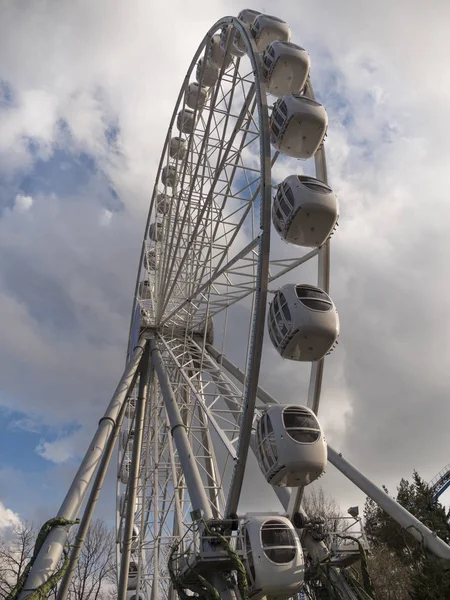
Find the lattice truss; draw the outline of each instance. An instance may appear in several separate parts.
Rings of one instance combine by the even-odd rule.
[[[192,449],[213,513],[217,517],[223,516],[225,501],[223,490],[224,479],[229,475],[236,453],[236,448],[239,432],[239,421],[242,410],[242,391],[219,368],[216,362],[204,351],[203,339],[185,336],[178,338],[158,338],[158,344],[162,353],[164,364],[186,428]],[[173,442],[158,381],[154,376],[149,391],[145,420],[134,525],[141,532],[139,544],[133,551],[134,560],[141,565],[140,569],[143,585],[152,586],[155,570],[158,574],[159,589],[166,597],[169,593],[171,583],[166,562],[171,549],[186,532],[191,522],[191,507],[177,451]],[[123,444],[123,464],[131,460],[131,446],[125,436],[134,429],[134,421],[129,418]],[[136,387],[132,395],[131,402],[136,401]],[[190,539],[188,534],[183,541],[184,545],[188,544]],[[124,516],[125,502],[121,511]]]
[[[162,228],[160,243],[146,242],[146,252],[155,251],[156,267],[148,272],[152,298],[139,300],[146,313],[149,325],[162,324],[177,328],[199,330],[207,319],[252,294],[255,287],[260,229],[259,220],[260,165],[259,146],[260,130],[254,86],[250,73],[243,76],[239,73],[240,60],[236,59],[225,73],[204,109],[197,112],[197,123],[192,135],[188,136],[188,152],[183,160],[176,159],[166,162],[176,167],[177,184],[173,189],[160,184],[158,191],[171,199],[169,214],[159,217]],[[316,255],[317,249],[300,258],[298,248],[292,257],[287,256],[284,248],[283,255],[272,259],[269,277],[273,280]],[[280,155],[274,151],[272,165]]]

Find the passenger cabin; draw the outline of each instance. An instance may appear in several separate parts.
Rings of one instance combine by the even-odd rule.
[[[286,518],[281,516],[267,516],[254,515],[247,516],[239,531],[237,545],[238,552],[243,554],[249,590],[249,598],[256,600],[267,596],[274,600],[283,600],[292,596],[299,592],[303,582],[305,569],[303,553],[298,535],[290,521]]]
[[[134,552],[131,557],[129,565],[128,578],[128,583],[127,590],[136,590],[137,588],[138,580],[137,582],[138,576],[138,557]]]
[[[129,456],[125,456],[122,463],[119,476],[120,478],[121,483],[125,485],[128,483],[130,475],[131,469],[131,463],[130,458]],[[141,464],[139,471],[138,476],[141,477],[143,473],[143,467]]]
[[[171,158],[180,160],[180,161],[184,159],[186,155],[187,151],[187,144],[185,139],[179,136],[175,136],[171,138],[169,145],[169,154]]]
[[[198,84],[207,88],[215,86],[218,80],[219,76],[219,69],[218,69],[202,57],[197,63],[196,74],[196,79]]]
[[[144,255],[144,269],[148,271],[155,271],[156,267],[156,255],[155,251],[152,247],[151,249],[147,250]]]
[[[337,341],[339,333],[339,320],[337,311],[330,297],[321,289],[311,285],[295,284],[287,284],[277,291],[269,308],[268,319],[268,327],[270,339],[281,356],[288,359],[300,361],[317,361],[321,359],[333,348]]]
[[[185,102],[188,107],[192,109],[196,108],[201,109],[205,105],[208,98],[209,88],[201,86],[196,82],[191,82],[187,88],[185,94]]]
[[[275,228],[279,234],[286,242],[305,247],[320,247],[325,243],[336,227],[339,215],[339,209],[337,197],[329,186],[315,178],[303,175],[290,175],[279,185],[273,201],[272,220]]]
[[[135,433],[134,429],[129,429],[131,430],[126,430],[122,431],[122,434],[120,438],[120,449],[127,452],[131,454],[134,438]]]
[[[168,214],[170,210],[172,202],[172,199],[168,196],[165,194],[161,193],[157,195],[156,202],[156,210],[158,214],[164,215]]]
[[[162,239],[163,227],[162,223],[158,222],[154,222],[149,225],[149,239],[152,241],[157,242],[161,242]]]
[[[126,411],[126,415],[128,419],[133,420],[135,416],[136,406],[136,397],[132,395],[129,399],[128,404]]]
[[[131,551],[134,552],[139,549],[139,528],[134,523],[133,528],[131,544]],[[120,551],[123,552],[123,540],[124,536],[122,531],[122,542],[120,546]]]
[[[137,592],[133,590],[133,591],[127,593],[126,596],[126,600],[147,600],[147,596],[143,593],[142,592],[138,594]]]
[[[262,56],[264,78],[266,83],[268,92],[277,97],[281,97],[288,94],[298,94],[303,90],[310,72],[310,59],[309,55],[303,48],[292,43],[275,40],[267,46]]]
[[[321,104],[307,97],[294,94],[288,94],[277,100],[273,107],[269,125],[271,143],[275,149],[291,157],[302,159],[307,159],[313,156],[322,144],[326,135],[328,124],[327,113]]]
[[[130,458],[125,457],[122,463],[122,465],[120,471],[120,479],[121,483],[125,485],[128,484],[131,467],[131,463],[129,459]]]
[[[327,463],[327,447],[324,435],[317,418],[311,410],[305,407],[290,405],[273,405],[264,411],[258,419],[256,425],[257,459],[261,470],[267,482],[273,485],[287,487],[307,486],[321,476],[325,471]]]
[[[220,35],[220,46],[224,54],[227,50],[233,56],[241,57],[245,54],[245,50],[242,50],[234,45],[233,40],[235,35],[236,29],[231,25],[225,25],[222,29]],[[231,38],[231,42],[228,44],[229,35]]]
[[[250,31],[251,26],[256,17],[262,14],[258,11],[250,9],[244,9],[238,13],[238,18],[246,27]],[[232,46],[233,46],[233,53],[238,56],[243,56],[246,51],[246,46],[244,41],[239,31],[235,29]]]
[[[142,300],[150,300],[152,296],[151,293],[151,285],[149,281],[148,280],[144,280],[140,282],[139,287],[139,298]]]
[[[161,174],[161,181],[163,185],[172,188],[176,187],[177,181],[177,176],[176,167],[172,165],[167,165],[163,167]]]
[[[258,51],[263,52],[270,43],[276,40],[288,42],[290,41],[290,28],[285,22],[277,17],[263,14],[259,14],[254,20],[250,28],[250,31],[254,39]]]
[[[190,134],[194,131],[196,123],[194,117],[194,111],[188,108],[184,108],[177,114],[177,127],[180,132],[186,134]]]
[[[220,41],[220,34],[215,34],[211,39],[209,45],[207,55],[207,59],[209,63],[215,67],[220,70],[224,64],[225,71],[230,65],[233,58],[229,51],[227,55],[225,51],[222,47]]]

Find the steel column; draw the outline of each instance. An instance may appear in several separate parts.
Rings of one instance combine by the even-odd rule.
[[[340,454],[328,446],[328,460],[332,464],[361,490],[372,499],[384,510],[403,528],[435,555],[443,559],[450,560],[450,547],[433,532],[411,514],[402,506],[371,481]]]
[[[123,404],[141,359],[147,341],[141,337],[129,361],[104,416],[99,422],[98,427],[90,446],[73,480],[70,488],[56,516],[70,520],[74,520],[77,516],[86,493],[101,459],[108,440],[115,426],[118,415]],[[22,600],[47,581],[54,571],[60,559],[71,528],[59,526],[51,530],[40,550],[19,596],[19,600]]]
[[[150,350],[156,373],[157,374],[165,406],[171,429],[172,436],[175,442],[191,502],[192,508],[202,510],[204,519],[211,519],[213,515],[195,459],[187,434],[185,425],[181,417],[178,405],[165,369],[160,351],[154,338],[149,340]]]
[[[134,518],[136,502],[138,480],[140,471],[144,422],[145,417],[148,389],[148,381],[151,374],[151,362],[149,352],[147,348],[141,362],[137,407],[136,408],[135,431],[133,441],[132,459],[127,494],[127,500],[125,524],[123,533],[122,554],[118,587],[118,600],[126,600],[126,595],[128,583],[128,579],[133,532]]]
[[[114,429],[108,440],[104,454],[101,460],[85,510],[78,529],[75,541],[72,545],[72,550],[69,564],[61,582],[58,592],[57,600],[65,600],[67,596],[73,573],[78,561],[92,518],[106,475],[125,413],[126,409],[125,401],[122,406]],[[137,374],[135,371],[135,375],[130,387],[132,390]]]

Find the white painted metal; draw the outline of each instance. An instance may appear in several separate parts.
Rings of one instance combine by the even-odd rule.
[[[269,44],[264,51],[262,59],[263,61],[264,75],[267,86],[268,92],[277,97],[280,97],[287,94],[299,94],[305,86],[310,70],[311,63],[309,55],[305,49],[290,42],[284,42],[277,40]]]
[[[275,405],[268,408],[257,418],[256,427],[256,455],[260,468],[268,482],[272,485],[295,487],[309,485],[325,472],[327,461],[327,447],[322,429],[317,419],[309,409],[296,405]]]
[[[229,67],[232,61],[232,55],[227,51],[226,46],[221,45],[220,40],[220,34],[214,34],[211,38],[207,54],[207,58],[210,64],[220,70],[224,65],[225,68]]]
[[[186,157],[187,149],[187,145],[185,139],[179,136],[175,136],[170,140],[169,149],[169,154],[171,158],[182,160]],[[186,104],[191,107],[191,102],[194,106],[197,101],[197,96],[198,90],[194,86],[200,87],[195,82],[191,84],[186,92]],[[159,211],[165,214],[169,211]],[[200,102],[202,97],[200,96]]]
[[[197,83],[208,88],[215,86],[219,78],[219,69],[208,62],[205,58],[201,58],[197,65],[196,73],[196,77]]]
[[[289,25],[277,17],[261,14],[256,16],[250,28],[251,33],[255,40],[256,46],[259,52],[263,52],[270,43],[276,40],[289,42],[291,37]]]
[[[289,156],[302,159],[307,159],[313,157],[323,142],[327,132],[328,122],[327,114],[323,106],[319,103],[306,96],[290,94],[282,97],[274,104],[270,122],[270,135],[272,145],[278,150]]]
[[[207,100],[208,96],[208,88],[201,86],[196,82],[191,82],[188,87],[185,94],[185,102],[188,107],[192,109],[198,108],[202,108],[205,104]],[[184,143],[185,151],[183,155],[178,158],[184,159],[185,157],[187,147]],[[172,139],[171,142],[172,145]]]
[[[96,469],[101,459],[106,445],[112,433],[122,406],[128,393],[129,387],[134,381],[136,372],[146,345],[146,340],[140,339],[132,354],[104,416],[100,421],[90,446],[76,474],[68,492],[56,516],[71,520],[76,519],[89,486],[95,474]],[[60,526],[52,529],[47,536],[34,561],[33,568],[29,573],[24,584],[23,590],[19,596],[20,600],[27,597],[31,592],[43,584],[53,573],[59,561],[66,543],[70,528]]]
[[[339,215],[338,202],[336,196],[329,186],[315,178],[303,175],[290,175],[280,184],[274,197],[272,216],[272,220],[276,230],[285,241],[297,245],[307,247],[320,247],[326,242],[336,227]]]
[[[259,600],[266,596],[278,600],[286,599],[298,593],[303,583],[305,568],[303,553],[298,535],[290,521],[282,515],[263,515],[247,514],[239,532],[239,549],[243,552],[249,586],[249,594],[252,599]]]
[[[339,318],[335,307],[330,297],[322,290],[314,286],[302,284],[287,284],[275,293],[269,309],[268,320],[268,327],[270,338],[273,344],[283,358],[308,362],[321,360],[333,347],[336,343],[339,335]]]

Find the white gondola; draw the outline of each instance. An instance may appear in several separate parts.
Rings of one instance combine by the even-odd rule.
[[[271,485],[295,487],[308,485],[318,478],[324,473],[327,463],[327,447],[324,435],[318,420],[312,411],[305,407],[291,405],[287,406],[279,405],[274,405],[265,410],[259,418],[256,427],[257,457],[260,468],[266,479]]]
[[[305,569],[303,553],[298,535],[290,521],[286,518],[281,516],[266,516],[252,515],[247,518],[240,528],[238,539],[238,550],[243,553],[249,589],[249,597],[254,600],[267,596],[274,600],[281,600],[291,597],[299,591],[303,583]]]
[[[241,57],[245,54],[245,49],[241,50],[239,47],[235,46],[234,41],[235,36],[240,33],[231,25],[227,25],[222,28],[220,35],[220,47],[224,53],[227,49],[227,44],[229,53],[234,56]],[[228,46],[228,38],[229,34],[232,37],[231,41]]]
[[[138,572],[138,556],[132,554],[129,565],[128,578],[128,583],[127,590],[136,590],[137,586]]]
[[[131,543],[131,551],[134,552],[138,550],[139,546],[139,528],[134,523],[133,528]],[[122,542],[120,546],[120,551],[123,552],[123,532],[122,534]]]
[[[168,196],[165,194],[161,193],[157,195],[156,202],[156,209],[159,214],[165,215],[169,213],[172,203],[172,199]]]
[[[184,108],[177,114],[177,127],[180,132],[186,134],[190,134],[194,131],[196,123],[194,117],[194,111],[188,108]]]
[[[339,333],[339,318],[335,307],[330,297],[322,290],[312,285],[292,284],[287,284],[275,293],[274,297],[269,309],[268,320],[269,335],[274,346],[283,358],[301,361],[316,361],[322,359],[333,347],[337,341]]]
[[[323,142],[327,131],[328,121],[327,113],[321,104],[305,96],[293,95],[285,95],[274,104],[270,120],[270,140],[275,149],[289,156],[302,159],[308,159],[314,155]]]
[[[188,107],[192,109],[198,108],[202,108],[205,104],[208,98],[209,88],[201,86],[196,82],[191,82],[186,90],[185,95],[185,102]]]
[[[155,242],[161,242],[162,238],[162,230],[163,228],[162,223],[158,222],[154,222],[156,223],[151,223],[149,226],[149,239]]]
[[[256,17],[262,14],[258,11],[250,9],[244,9],[238,13],[238,19],[243,22],[249,31],[249,33],[252,24]],[[246,49],[245,44],[239,31],[236,28],[234,35],[232,45],[233,50],[231,51],[237,56],[244,56]]]
[[[134,419],[136,410],[136,397],[131,396],[129,399],[128,404],[126,411],[126,415],[130,420]]]
[[[151,285],[149,281],[148,280],[144,280],[140,282],[139,287],[139,298],[142,300],[150,300],[152,296],[151,295]]]
[[[250,28],[251,33],[254,38],[256,46],[259,52],[263,52],[270,43],[276,40],[290,42],[290,29],[287,23],[277,17],[263,14],[259,14],[254,20]]]
[[[125,516],[128,504],[128,499],[126,494],[125,493],[120,497],[119,506],[119,511],[121,515]]]
[[[197,83],[205,87],[213,87],[217,83],[219,76],[219,71],[217,68],[207,61],[205,62],[204,58],[201,58],[197,64],[196,73],[196,77]]]
[[[175,159],[182,160],[185,158],[187,151],[187,144],[185,139],[179,136],[175,136],[171,138],[169,145],[169,153],[170,157]]]
[[[215,67],[220,70],[225,62],[225,69],[228,68],[232,61],[232,57],[229,52],[227,56],[224,50],[221,45],[220,40],[220,34],[215,34],[211,39],[209,45],[207,55],[207,59],[209,63]]]
[[[319,247],[324,244],[335,228],[339,217],[339,209],[337,197],[328,185],[312,177],[301,175],[290,175],[278,187],[273,203],[272,220],[275,228],[282,238],[287,242],[301,246],[310,247]]]
[[[262,59],[263,65],[263,72],[268,92],[278,97],[288,94],[296,94],[303,90],[310,71],[310,58],[308,53],[303,48],[292,43],[275,40],[265,49]]]
[[[119,439],[120,444],[119,445],[121,450],[124,450],[130,453],[131,453],[135,434],[134,429],[130,429],[132,430],[127,430],[123,431],[121,436]]]
[[[163,167],[161,174],[161,181],[163,185],[172,188],[176,186],[177,182],[177,176],[176,167],[172,165],[167,165]]]
[[[120,479],[121,483],[125,485],[128,483],[129,479],[131,466],[131,462],[125,458],[122,463],[122,464],[120,472]]]
[[[147,596],[144,593],[140,592],[139,594],[135,591],[130,591],[132,592],[127,592],[126,596],[126,600],[147,600]]]
[[[156,254],[154,248],[149,248],[144,255],[144,269],[148,271],[155,271],[156,269]]]

